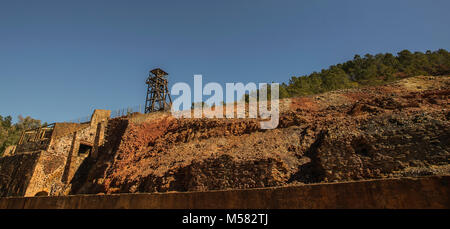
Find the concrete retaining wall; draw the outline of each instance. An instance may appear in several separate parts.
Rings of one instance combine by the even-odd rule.
[[[297,186],[240,190],[233,190],[202,192],[182,192],[172,193],[97,195],[83,195],[51,197],[16,197],[0,198],[0,208],[18,209],[65,208],[85,209],[90,208],[103,209],[122,208],[126,209],[135,208],[195,209],[236,208],[272,209],[277,208],[450,208],[450,176],[435,176],[431,177],[389,179],[342,183],[321,184]]]

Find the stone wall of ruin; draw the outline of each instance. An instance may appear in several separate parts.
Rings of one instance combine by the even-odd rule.
[[[43,150],[40,154],[30,181],[24,196],[34,196],[40,192],[44,192],[48,194],[52,193],[56,189],[60,189],[64,186],[61,182],[61,177],[64,171],[65,159],[63,155],[54,154]]]
[[[40,151],[31,153],[14,155],[0,158],[0,197],[9,196],[21,196],[25,195],[25,193],[32,177],[35,168],[38,163],[41,153]]]
[[[69,184],[79,167],[90,154],[77,154],[81,143],[93,145],[97,128],[93,128],[89,125],[85,125],[83,129],[79,129],[73,133],[67,134],[56,139],[53,139],[48,151],[43,152],[37,165],[28,189],[24,196],[33,196],[40,192],[45,192],[51,195],[62,195],[67,194],[70,190],[70,184]]]
[[[104,133],[99,133],[96,128],[100,127],[99,131],[105,131],[106,122],[111,111],[96,110],[92,116],[91,122],[79,124],[75,123],[56,123],[53,128],[51,134],[51,138],[47,138],[46,141],[34,141],[36,136],[30,141],[25,140],[18,148],[14,154],[10,153],[0,159],[0,196],[24,196],[47,195],[62,195],[70,193],[70,183],[80,166],[92,152],[94,148],[98,148],[98,144],[103,143]],[[79,153],[80,143],[92,148],[83,153]]]

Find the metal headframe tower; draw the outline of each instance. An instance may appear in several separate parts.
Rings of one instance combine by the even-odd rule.
[[[148,84],[147,93],[145,107],[145,113],[148,113],[163,110],[170,110],[172,103],[170,95],[168,88],[168,82],[167,77],[168,73],[164,72],[161,68],[157,68],[149,71],[149,76],[146,81],[147,86]]]

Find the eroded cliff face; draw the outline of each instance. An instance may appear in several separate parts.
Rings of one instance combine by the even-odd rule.
[[[156,113],[149,115],[136,114],[129,117],[109,120],[105,146],[100,147],[98,159],[87,159],[72,179],[72,193],[162,192],[173,191],[197,191],[278,186],[305,183],[331,182],[377,178],[446,174],[450,174],[450,133],[449,116],[450,76],[428,77],[423,76],[405,79],[390,85],[337,91],[308,97],[287,99],[282,102],[280,124],[276,130],[259,130],[259,121],[254,119],[176,119],[166,113]]]

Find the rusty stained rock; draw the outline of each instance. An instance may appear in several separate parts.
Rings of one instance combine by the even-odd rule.
[[[109,121],[105,147],[99,148],[99,158],[85,169],[83,177],[73,182],[77,184],[72,193],[162,192],[173,191],[197,191],[281,186],[306,183],[335,182],[393,177],[448,174],[450,157],[449,148],[450,131],[449,114],[449,90],[450,80],[448,76],[434,77],[417,77],[409,78],[384,86],[340,90],[313,96],[286,99],[282,102],[289,105],[287,109],[283,108],[278,129],[261,130],[256,119],[176,119],[164,113],[140,117],[114,119]]]

